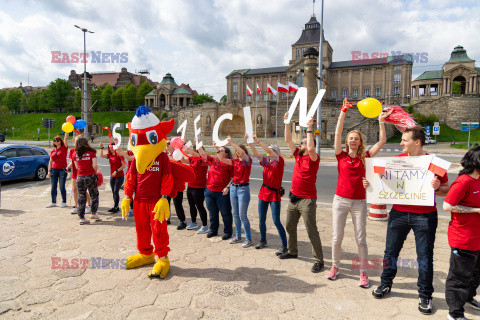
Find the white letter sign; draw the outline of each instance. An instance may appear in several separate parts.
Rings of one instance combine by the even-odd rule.
[[[226,113],[219,117],[215,123],[213,130],[212,139],[216,144],[218,148],[226,145],[228,143],[226,139],[224,140],[219,140],[218,134],[219,128],[223,120],[228,119],[228,120],[232,120],[233,119],[233,115],[230,113]]]
[[[199,140],[200,138],[201,128],[197,128],[197,124],[200,120],[201,119],[201,115],[200,114],[195,118],[194,123],[194,133],[196,141],[196,150],[198,150],[203,146],[203,142]]]
[[[302,127],[307,127],[308,120],[314,116],[323,97],[326,91],[325,89],[319,90],[316,97],[307,113],[307,89],[304,87],[300,87],[297,92],[289,108],[288,113],[288,118],[283,123],[289,124],[297,107],[298,103],[300,103],[299,114],[299,125]]]
[[[253,127],[251,117],[251,110],[249,106],[243,108],[244,113],[245,129],[246,133],[248,137],[247,139],[247,143],[253,143],[254,141],[252,136],[253,132]]]

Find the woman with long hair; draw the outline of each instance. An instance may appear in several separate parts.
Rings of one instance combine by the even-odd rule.
[[[54,137],[53,142],[53,148],[50,154],[50,160],[48,166],[48,171],[47,178],[50,178],[51,182],[51,198],[52,202],[46,206],[47,208],[56,207],[57,187],[57,183],[61,193],[62,198],[62,202],[60,206],[61,208],[67,207],[66,201],[67,201],[66,189],[65,185],[67,176],[67,169],[68,137],[68,133],[65,133],[63,141],[62,137],[58,135]]]
[[[443,210],[451,212],[451,219],[448,229],[448,241],[451,248],[450,265],[446,283],[445,295],[449,311],[448,319],[464,319],[464,306],[466,302],[475,309],[480,311],[480,302],[474,298],[480,282],[480,170],[480,146],[475,146],[466,153],[461,161],[462,169],[457,178],[451,185],[443,205]]]
[[[232,155],[231,150],[227,147],[221,147],[219,148],[214,144],[217,153],[217,157],[213,157],[207,154],[201,149],[198,150],[199,153],[209,166],[208,174],[205,191],[205,200],[207,208],[209,212],[210,220],[210,229],[207,235],[207,239],[218,235],[219,221],[219,211],[221,213],[224,225],[224,235],[222,236],[222,240],[227,240],[231,238],[233,233],[232,222],[232,212],[229,194],[229,188],[233,175],[233,167],[222,162],[221,159],[231,159]]]
[[[207,213],[204,204],[205,194],[204,196],[207,180],[208,164],[191,146],[185,150],[191,156],[187,159],[195,173],[196,178],[194,182],[188,183],[187,194],[187,198],[190,209],[191,223],[185,228],[188,230],[193,230],[198,228],[198,225],[196,221],[197,217],[197,212],[199,213],[202,223],[202,227],[196,232],[199,234],[203,234],[208,233],[208,222]],[[199,148],[204,152],[203,146]]]
[[[258,159],[261,166],[263,166],[263,182],[259,192],[258,199],[259,225],[261,240],[254,248],[261,249],[267,247],[266,219],[269,204],[271,209],[273,221],[276,227],[281,240],[282,247],[275,253],[278,256],[287,252],[287,241],[286,232],[280,219],[281,205],[281,196],[282,180],[284,172],[285,163],[278,146],[272,144],[268,146],[260,141],[254,133],[253,137],[254,141],[266,152],[266,156],[261,156],[252,143],[248,143],[254,155]]]
[[[346,99],[345,99],[338,119],[335,133],[334,148],[338,164],[338,174],[337,186],[333,201],[332,209],[333,227],[332,252],[332,267],[326,278],[331,280],[335,280],[339,273],[340,260],[341,256],[341,248],[347,216],[350,211],[355,233],[355,238],[358,248],[359,255],[361,260],[359,286],[363,288],[368,288],[369,284],[368,277],[366,273],[368,262],[368,252],[366,238],[366,220],[367,216],[366,193],[363,183],[365,176],[365,158],[377,155],[386,142],[386,133],[384,119],[390,114],[387,112],[382,112],[379,116],[379,141],[368,151],[366,151],[365,143],[365,139],[361,132],[357,130],[352,130],[347,134],[345,142],[345,152],[342,148],[342,136],[343,128],[346,112],[348,108]]]
[[[91,199],[91,219],[96,220],[100,220],[96,213],[98,209],[99,203],[98,181],[97,174],[98,167],[97,163],[96,152],[89,144],[87,139],[84,137],[79,137],[75,144],[75,151],[76,153],[75,164],[77,168],[78,207],[78,214],[80,218],[79,224],[82,225],[89,222],[84,217],[85,213],[86,195],[88,189]]]
[[[75,146],[76,140],[81,136],[77,136],[74,140],[74,147],[69,150],[69,153],[68,158],[70,159],[70,163],[67,167],[67,172],[72,172],[72,190],[74,201],[74,205],[75,203],[73,210],[70,212],[73,214],[78,214],[78,199],[77,176],[77,169],[75,165],[75,161],[76,155],[75,150]],[[89,195],[87,192],[87,201],[88,207],[86,207],[85,213],[91,213],[91,200]]]
[[[122,186],[124,182],[124,172],[123,170],[126,166],[124,158],[115,151],[114,145],[119,141],[115,138],[113,143],[108,144],[108,150],[105,155],[103,151],[104,147],[102,142],[99,143],[100,151],[100,157],[108,159],[110,167],[110,184],[113,195],[114,205],[108,212],[115,213],[120,211],[119,205],[120,197],[119,193]]]
[[[230,240],[230,244],[234,244],[243,242],[243,247],[246,248],[253,245],[251,234],[250,223],[247,215],[250,198],[249,175],[250,177],[252,163],[252,159],[249,155],[247,148],[243,144],[237,145],[233,143],[229,135],[226,140],[235,151],[236,158],[231,159],[225,158],[221,158],[220,161],[228,165],[233,166],[233,178],[230,189],[230,200],[232,207],[233,216],[235,224],[236,236]],[[246,239],[243,241],[241,235],[242,224],[244,229]]]

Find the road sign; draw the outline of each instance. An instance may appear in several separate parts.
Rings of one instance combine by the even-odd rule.
[[[42,126],[45,128],[54,128],[54,126],[55,120],[51,118],[42,118]]]
[[[433,135],[439,135],[440,133],[440,126],[434,126],[433,129]]]
[[[317,128],[314,133],[315,136],[321,136],[321,134],[318,128]]]
[[[431,127],[430,126],[426,126],[425,128],[426,130],[426,134],[429,135],[430,135],[430,129]]]
[[[479,122],[462,122],[461,125],[461,131],[463,132],[467,132],[471,130],[478,129],[479,127]]]
[[[439,126],[439,122],[434,122],[434,126]]]

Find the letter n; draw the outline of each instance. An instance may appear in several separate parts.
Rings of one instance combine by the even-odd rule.
[[[101,257],[97,257],[97,258],[92,257],[91,259],[92,263],[91,268],[94,269],[101,269],[102,267],[102,259]]]

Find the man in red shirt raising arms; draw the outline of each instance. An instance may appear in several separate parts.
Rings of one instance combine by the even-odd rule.
[[[390,292],[395,277],[397,272],[397,263],[400,252],[407,237],[412,228],[415,238],[419,276],[417,283],[419,295],[419,311],[424,314],[431,314],[432,310],[432,306],[431,302],[434,289],[432,284],[433,278],[433,253],[438,217],[436,206],[400,205],[394,204],[389,214],[386,239],[386,247],[383,261],[386,261],[381,278],[381,284],[372,293],[375,298],[382,298]],[[412,128],[407,128],[402,135],[402,141],[400,144],[403,148],[404,153],[397,156],[422,156],[428,154],[422,149],[425,142],[425,133],[421,127],[417,126]],[[443,177],[435,176],[431,184],[437,195],[443,196],[447,194],[448,190],[448,177],[446,173]],[[368,182],[364,179],[364,186],[368,186]]]
[[[287,212],[286,228],[288,235],[288,239],[287,252],[279,256],[280,259],[284,259],[297,258],[298,254],[297,241],[297,226],[301,215],[304,221],[311,244],[315,262],[312,268],[312,272],[317,273],[321,271],[324,267],[323,253],[321,241],[316,223],[316,201],[317,197],[316,182],[320,159],[319,155],[315,152],[315,143],[312,130],[313,124],[313,117],[308,121],[307,128],[307,138],[302,140],[300,148],[297,148],[292,139],[291,128],[291,123],[285,124],[285,140],[295,158],[295,162],[292,179],[292,189],[290,192],[290,201],[288,205]],[[288,119],[288,112],[284,115],[284,119]]]

